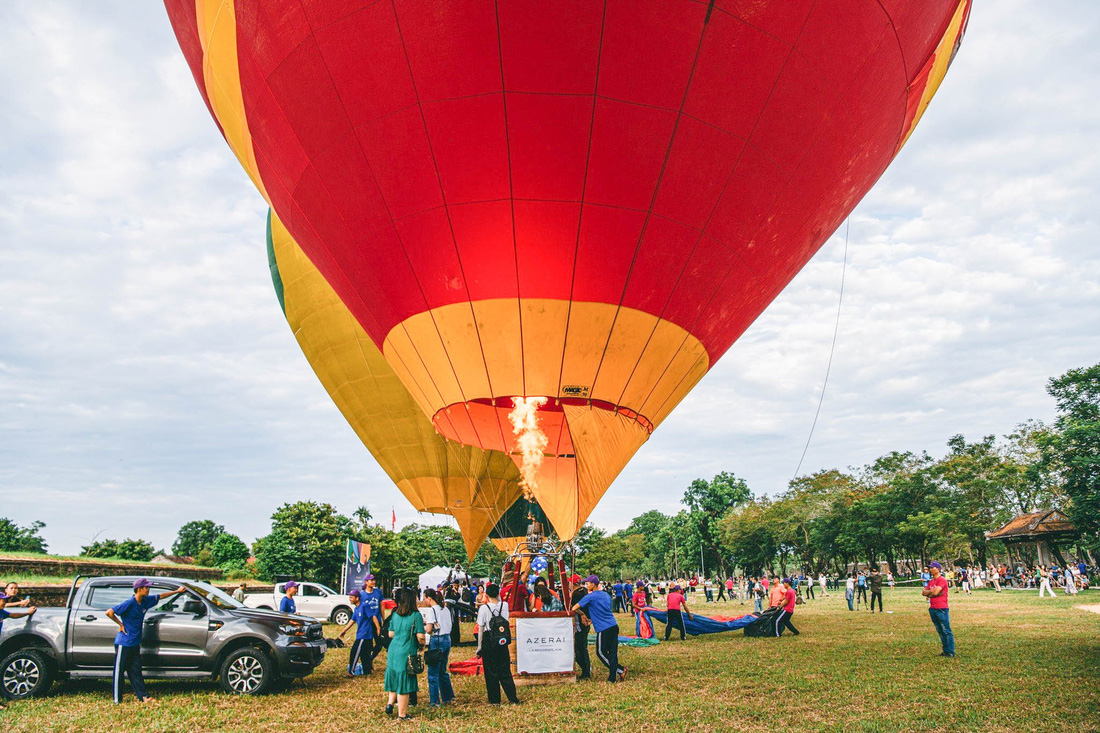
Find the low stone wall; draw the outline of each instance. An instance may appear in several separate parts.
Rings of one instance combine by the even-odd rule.
[[[60,585],[21,585],[20,594],[24,597],[29,597],[35,606],[50,607],[65,607],[71,587],[70,584]],[[273,585],[249,583],[246,588],[246,593],[273,593]],[[230,594],[235,590],[238,584],[219,584],[215,585]]]
[[[51,575],[56,576],[97,575],[137,575],[167,577],[176,577],[208,581],[217,581],[223,579],[223,571],[216,568],[159,564],[155,563],[107,563],[88,561],[42,558],[0,557],[0,580],[9,575]]]

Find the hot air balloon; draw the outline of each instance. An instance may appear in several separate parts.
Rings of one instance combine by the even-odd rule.
[[[450,441],[437,433],[368,336],[298,246],[274,213],[269,211],[267,234],[269,266],[280,306],[309,363],[343,415],[384,470],[417,511],[450,514],[458,522],[470,560],[488,536],[500,523],[501,507],[522,502],[518,467],[508,455]]]
[[[445,506],[408,488],[426,476],[433,487],[466,470],[480,482],[506,479],[491,458],[506,455],[562,539],[571,539],[619,472],[654,430],[815,253],[883,172],[911,134],[942,80],[964,34],[972,0],[389,0],[165,0],[169,17],[202,95],[226,140],[309,264],[349,331],[327,352],[328,388],[339,404],[353,392],[342,386],[377,366],[385,372],[372,396],[342,410],[415,506]],[[387,467],[416,434],[430,470]],[[393,414],[406,430],[366,437],[367,425]],[[466,469],[427,456],[465,446]],[[502,494],[496,517],[514,503]]]

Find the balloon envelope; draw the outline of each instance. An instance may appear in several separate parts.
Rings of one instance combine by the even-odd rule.
[[[571,537],[636,450],[820,247],[896,156],[938,88],[964,32],[971,0],[605,0],[393,0],[165,0],[169,15],[204,99],[237,157],[304,253],[378,350],[429,424],[447,440],[486,451],[517,452],[507,417],[517,397],[547,396],[541,416],[548,443],[534,495],[562,538]]]

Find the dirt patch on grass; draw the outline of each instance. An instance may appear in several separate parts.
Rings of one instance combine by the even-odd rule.
[[[1100,614],[1100,604],[1092,604],[1090,605],[1080,605],[1076,606],[1076,608],[1094,613]]]

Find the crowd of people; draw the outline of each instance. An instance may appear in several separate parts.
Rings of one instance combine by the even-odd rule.
[[[512,704],[520,703],[511,673],[509,616],[512,609],[533,612],[571,612],[574,631],[574,657],[581,681],[592,677],[588,643],[590,631],[596,634],[596,656],[608,670],[608,683],[624,682],[628,670],[618,662],[619,627],[614,613],[634,614],[639,636],[643,613],[657,609],[655,602],[662,598],[667,620],[663,639],[670,641],[674,632],[684,641],[699,591],[705,604],[724,602],[752,603],[752,614],[774,616],[774,636],[800,633],[792,623],[796,606],[843,587],[848,610],[883,611],[883,586],[897,585],[893,573],[875,568],[853,570],[844,577],[799,573],[783,578],[769,574],[665,580],[616,580],[605,584],[596,575],[571,577],[571,598],[561,598],[552,578],[506,570],[502,584],[451,579],[435,588],[397,587],[387,599],[370,573],[361,587],[348,593],[352,616],[336,637],[341,640],[354,629],[346,672],[349,677],[374,674],[375,659],[387,649],[383,685],[387,698],[385,710],[403,720],[411,719],[409,708],[418,703],[420,665],[426,668],[429,706],[449,705],[455,697],[449,670],[451,649],[461,642],[460,622],[475,621],[475,636],[489,704],[500,705],[502,695]],[[930,562],[912,582],[921,582],[922,594],[928,599],[930,616],[946,657],[955,656],[955,643],[949,619],[948,596],[952,589],[968,595],[978,588],[1038,589],[1040,596],[1054,597],[1056,588],[1071,596],[1088,587],[1097,570],[1080,561],[1059,566],[990,564],[987,568],[956,566],[945,571],[938,562]],[[118,626],[113,694],[116,703],[121,702],[126,676],[138,701],[152,702],[144,687],[139,652],[143,614],[165,596],[149,595],[150,581],[141,578],[134,583],[134,596],[106,612]],[[0,593],[0,620],[31,615],[36,609],[13,582]],[[286,582],[278,611],[294,615],[298,583]],[[182,586],[167,595],[185,592]]]

